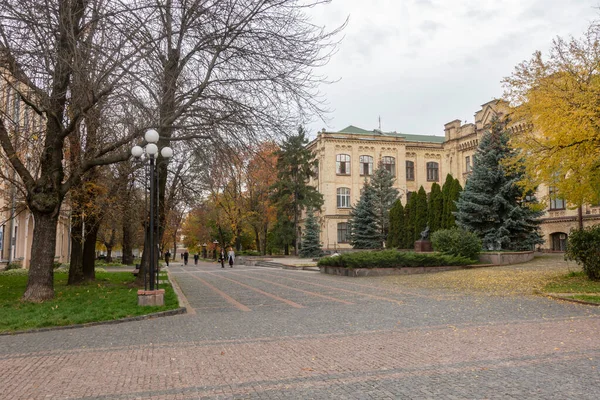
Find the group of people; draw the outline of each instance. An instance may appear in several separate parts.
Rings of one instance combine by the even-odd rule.
[[[230,247],[227,256],[222,248],[219,258],[220,263],[223,269],[226,258],[231,269],[232,268],[235,260],[235,254],[233,248]],[[185,265],[188,265],[189,253],[187,252],[181,253],[181,257]],[[164,255],[166,266],[169,266],[169,262],[171,258],[171,253],[167,250]],[[193,256],[194,260],[194,264],[197,265],[199,260],[199,254],[196,254]]]

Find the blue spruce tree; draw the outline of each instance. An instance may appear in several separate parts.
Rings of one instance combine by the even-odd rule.
[[[314,214],[312,207],[309,207],[307,211],[307,215],[305,223],[305,227],[300,254],[301,257],[319,257],[323,255],[323,253],[320,242],[320,228],[317,220]]]
[[[382,236],[376,212],[374,190],[365,179],[361,196],[355,207],[351,210],[350,231],[350,242],[354,248],[367,249],[377,249],[382,247]]]
[[[457,204],[456,221],[459,226],[475,233],[481,238],[484,249],[491,250],[531,250],[535,244],[544,243],[538,231],[539,219],[542,212],[523,204],[522,199],[527,198],[517,183],[522,177],[523,171],[508,171],[502,164],[504,159],[511,156],[513,151],[508,144],[508,135],[505,129],[505,123],[495,118],[492,122],[491,129],[485,133],[480,143],[474,158],[473,172],[467,181],[465,188],[461,193]]]

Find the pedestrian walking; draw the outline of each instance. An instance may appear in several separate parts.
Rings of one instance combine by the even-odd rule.
[[[221,264],[221,267],[224,268],[225,255],[224,250],[221,250],[220,253],[219,260]]]
[[[235,258],[235,254],[233,248],[230,247],[229,249],[228,256],[228,262],[230,266],[230,268],[232,268],[234,263]]]
[[[189,254],[187,251],[183,253],[184,265],[187,265],[188,263]]]
[[[169,266],[169,262],[171,255],[171,253],[167,250],[164,256],[165,258],[166,265],[167,267]]]
[[[199,256],[200,255],[196,254],[194,256],[194,261],[195,265],[198,265]]]

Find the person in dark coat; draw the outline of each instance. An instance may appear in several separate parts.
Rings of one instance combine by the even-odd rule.
[[[219,258],[220,264],[221,262],[221,267],[224,268],[225,257],[225,253],[224,250],[221,250]]]
[[[189,264],[188,263],[189,254],[187,251],[183,254],[184,264],[185,265]]]
[[[169,266],[169,262],[171,255],[171,254],[167,249],[167,251],[164,256],[165,258],[166,265],[167,267]]]
[[[194,256],[194,261],[195,265],[198,265],[199,256],[200,255],[196,254]]]

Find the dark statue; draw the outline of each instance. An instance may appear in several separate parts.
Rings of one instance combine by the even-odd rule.
[[[421,240],[427,240],[429,236],[429,233],[430,229],[428,224],[425,229],[421,232]]]

